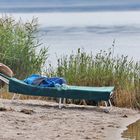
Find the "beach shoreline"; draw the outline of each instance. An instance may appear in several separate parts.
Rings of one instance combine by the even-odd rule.
[[[0,132],[0,139],[5,140],[19,140],[17,139],[23,140],[27,139],[28,140],[57,140],[84,140],[88,139],[95,140],[121,140],[121,133],[125,130],[128,125],[140,119],[139,111],[130,109],[113,107],[109,113],[105,113],[102,108],[93,107],[89,106],[77,105],[67,105],[61,109],[58,108],[58,103],[48,101],[34,100],[22,100],[11,102],[11,100],[4,99],[0,99],[0,105],[1,109],[0,114],[0,125],[1,123]],[[3,107],[7,110],[2,110]]]

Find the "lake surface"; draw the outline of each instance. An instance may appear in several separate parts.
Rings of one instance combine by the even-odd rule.
[[[70,0],[72,1],[64,0],[27,0],[22,1],[18,0],[10,0],[12,1],[4,0],[0,0],[0,12],[3,14],[7,14],[14,17],[17,21],[20,17],[24,21],[30,21],[33,17],[37,17],[39,22],[39,26],[40,30],[39,35],[44,45],[43,46],[49,47],[49,53],[50,55],[47,63],[52,63],[54,66],[56,63],[56,56],[59,57],[64,54],[69,54],[73,51],[74,53],[79,48],[84,48],[85,51],[89,52],[93,51],[93,55],[101,50],[106,50],[113,46],[112,45],[113,40],[115,40],[115,55],[120,55],[122,54],[127,55],[137,61],[140,61],[140,2],[137,0],[132,1],[130,0],[118,0],[116,3],[112,0],[100,0],[100,2],[97,0],[92,1],[90,0],[76,0],[78,1]]]

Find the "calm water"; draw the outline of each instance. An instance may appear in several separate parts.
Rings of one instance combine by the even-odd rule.
[[[126,140],[140,140],[140,120],[138,120],[138,121],[134,123],[129,125],[127,128],[127,130],[125,130],[122,134],[122,138],[124,138]]]
[[[4,0],[0,0],[0,12],[3,14],[7,13],[7,14],[12,16],[16,19],[22,18],[23,21],[31,20],[34,17],[38,17],[40,27],[40,31],[39,36],[44,44],[44,46],[49,47],[49,52],[50,56],[47,63],[52,63],[54,66],[56,63],[56,56],[59,57],[60,55],[72,53],[70,52],[75,51],[79,48],[84,48],[85,51],[90,52],[97,53],[101,49],[106,50],[111,47],[114,39],[115,39],[115,55],[119,55],[123,54],[134,58],[134,60],[140,60],[140,0],[116,0],[118,1],[110,0],[64,0],[23,0],[25,1],[17,0],[10,0],[12,1]]]
[[[116,0],[118,1],[110,0],[9,0],[1,0],[0,3],[0,11],[9,12],[24,12],[22,13],[29,12],[86,12],[91,11],[89,12],[98,11],[117,11],[140,10],[140,4],[139,0]]]

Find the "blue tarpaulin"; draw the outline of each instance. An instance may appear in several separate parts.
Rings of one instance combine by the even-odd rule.
[[[58,86],[59,85],[66,84],[66,80],[64,78],[58,77],[52,77],[50,78],[46,76],[42,76],[37,74],[33,74],[25,79],[24,80],[25,83],[33,85],[37,85],[41,87],[55,87],[57,85]]]

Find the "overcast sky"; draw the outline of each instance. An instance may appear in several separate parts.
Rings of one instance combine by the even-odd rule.
[[[32,3],[33,5],[38,4],[43,4],[41,3],[45,4],[44,3],[47,5],[70,5],[68,4],[73,5],[110,5],[125,4],[135,4],[140,3],[140,0],[0,0],[0,4],[10,4],[12,5],[16,3],[17,4],[26,4],[24,5]]]

